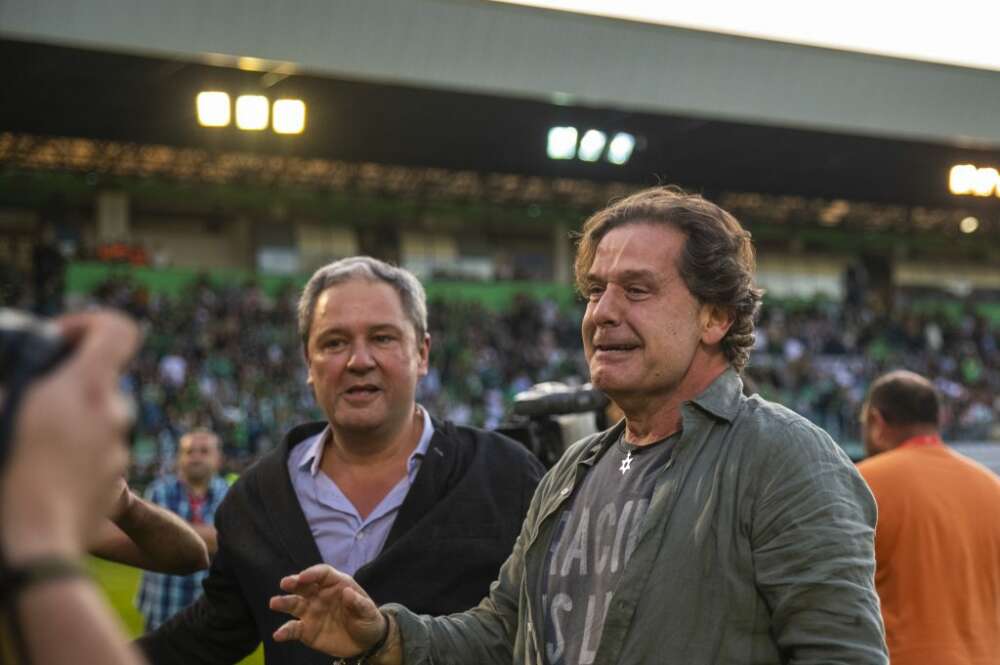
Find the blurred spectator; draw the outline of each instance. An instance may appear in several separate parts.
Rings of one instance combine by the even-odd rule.
[[[992,472],[943,445],[939,432],[940,413],[938,393],[926,378],[908,371],[893,371],[874,382],[864,409],[864,442],[870,457],[857,466],[876,498],[879,511],[875,540],[877,565],[875,579],[884,618],[887,645],[893,665],[952,665],[995,662],[1000,649],[1000,597],[996,592],[1000,577],[1000,480]]]
[[[180,440],[176,475],[168,475],[153,482],[146,490],[146,500],[168,509],[186,520],[205,542],[210,556],[214,556],[217,547],[214,516],[228,489],[228,485],[218,474],[221,465],[220,442],[215,434],[206,430],[195,430],[183,436]],[[192,603],[200,595],[202,580],[208,575],[206,570],[187,575],[169,575],[153,572],[144,572],[136,601],[137,606],[145,619],[146,631],[153,630],[179,611]]]
[[[64,280],[66,261],[57,243],[55,230],[50,223],[39,227],[38,236],[32,255],[33,278],[36,314],[51,315],[60,312],[63,306]]]
[[[321,417],[305,384],[305,366],[287,322],[294,314],[295,292],[288,288],[270,297],[256,284],[218,286],[203,277],[177,298],[149,294],[143,287],[126,280],[113,280],[96,289],[91,299],[125,309],[148,324],[148,342],[133,368],[131,383],[140,408],[136,434],[138,450],[154,451],[147,456],[137,454],[132,479],[137,486],[157,475],[173,457],[179,433],[200,425],[215,430],[226,443],[227,471],[236,471],[280,441],[285,424]],[[1000,439],[1000,420],[993,402],[1000,393],[1000,353],[996,325],[974,312],[917,311],[897,296],[898,315],[872,307],[844,307],[824,299],[805,303],[767,301],[763,307],[755,349],[747,372],[765,398],[786,404],[826,429],[841,443],[860,441],[858,418],[866,389],[873,378],[891,367],[905,367],[928,376],[947,398],[942,433],[952,441]],[[461,424],[495,427],[515,394],[538,382],[552,380],[581,383],[588,379],[578,335],[582,307],[560,308],[555,302],[521,295],[503,310],[490,310],[478,302],[432,301],[429,308],[430,332],[435,341],[430,372],[418,387],[418,399],[428,409]]]

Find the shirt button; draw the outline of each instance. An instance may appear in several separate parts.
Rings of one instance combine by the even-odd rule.
[[[564,495],[569,494],[572,488],[569,486],[564,488],[563,488],[559,494]]]

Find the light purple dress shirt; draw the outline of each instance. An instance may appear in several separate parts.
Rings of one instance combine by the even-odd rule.
[[[423,433],[415,449],[408,458],[407,473],[366,518],[362,519],[355,508],[332,479],[320,470],[324,442],[330,428],[299,444],[291,452],[287,464],[293,487],[323,560],[344,573],[352,575],[362,566],[376,557],[381,550],[402,504],[416,476],[434,431],[433,424],[427,411],[421,407],[423,418]]]

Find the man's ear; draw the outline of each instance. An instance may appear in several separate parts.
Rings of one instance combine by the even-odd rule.
[[[429,333],[425,333],[422,342],[418,344],[418,351],[419,355],[418,366],[418,375],[421,377],[425,376],[429,370],[429,355],[431,344],[431,338]]]
[[[886,424],[886,421],[882,413],[876,408],[869,405],[866,410],[865,414],[866,424],[867,427],[876,427],[880,429],[884,428]]]
[[[701,327],[701,341],[708,345],[718,344],[725,336],[734,322],[734,317],[730,311],[717,305],[702,304],[699,314],[699,320]]]
[[[313,385],[313,380],[311,372],[311,363],[308,352],[307,348],[302,348],[303,358],[307,368],[307,385]]]

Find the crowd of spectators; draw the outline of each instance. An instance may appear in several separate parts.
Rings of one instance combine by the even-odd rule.
[[[827,301],[792,307],[765,302],[758,326],[756,346],[749,372],[761,394],[788,406],[828,430],[840,442],[858,441],[860,435],[858,417],[867,386],[876,376],[892,369],[903,368],[928,376],[945,398],[943,434],[950,441],[1000,441],[1000,329],[990,318],[969,305],[956,313],[942,306],[918,311],[900,296],[890,314],[870,305],[854,308]]]
[[[308,387],[294,320],[298,291],[291,286],[270,296],[255,284],[222,286],[199,279],[180,298],[158,295],[129,280],[108,281],[73,307],[99,302],[126,310],[144,324],[147,339],[125,382],[137,405],[134,453],[136,482],[156,476],[173,460],[178,436],[199,425],[221,433],[230,467],[235,471],[278,442],[289,425],[320,416]],[[760,315],[756,347],[747,374],[755,390],[818,423],[842,443],[859,440],[858,415],[869,382],[885,370],[902,367],[928,375],[946,397],[945,437],[950,440],[1000,440],[1000,331],[986,318],[971,311],[945,317],[941,312],[885,314],[872,307],[851,307],[828,301],[792,304],[767,301]],[[418,400],[436,414],[463,423],[495,427],[503,422],[515,394],[541,381],[585,382],[587,373],[578,335],[583,305],[565,307],[524,294],[498,312],[475,302],[431,301],[429,311],[432,340],[431,369],[419,388]]]

